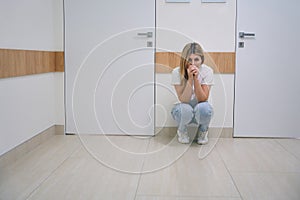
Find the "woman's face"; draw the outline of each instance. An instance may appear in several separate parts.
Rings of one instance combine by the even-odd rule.
[[[195,54],[191,54],[188,59],[188,62],[192,64],[193,65],[197,66],[199,68],[202,62],[201,57],[200,56]]]

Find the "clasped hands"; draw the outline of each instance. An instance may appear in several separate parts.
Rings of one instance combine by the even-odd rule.
[[[199,74],[199,68],[197,66],[190,63],[191,64],[188,64],[187,68],[188,78],[190,79],[197,78]]]

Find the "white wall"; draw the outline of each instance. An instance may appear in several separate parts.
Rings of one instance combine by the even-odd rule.
[[[193,0],[189,3],[166,3],[165,0],[157,0],[157,48],[161,51],[170,51],[181,52],[185,44],[192,41],[197,41],[202,45],[205,51],[214,52],[235,52],[235,18],[236,0],[229,0],[225,3],[201,3],[201,0]],[[212,127],[233,127],[233,110],[234,88],[234,74],[215,74],[215,84],[211,92],[211,100],[215,110],[215,114],[211,124]],[[157,126],[162,126],[171,127],[176,125],[170,114],[172,107],[172,102],[176,101],[175,91],[170,84],[170,74],[156,74],[156,81],[161,84],[157,86],[157,110],[156,120]]]
[[[63,103],[63,73],[48,73],[46,74],[32,75],[28,76],[0,79],[0,155],[8,151],[16,146],[55,124],[64,124]],[[0,48],[7,49],[43,50],[52,51],[63,51],[63,23],[62,0],[29,0],[25,1],[21,0],[0,1]]]
[[[0,1],[0,23],[1,27],[0,48],[36,50],[63,50],[63,37],[62,33],[63,27],[63,11],[62,13],[63,0],[28,0],[24,1],[20,0],[11,0],[7,1]]]
[[[56,72],[55,74],[54,72],[55,81],[54,79],[55,95],[55,116],[55,124],[58,125],[64,125],[65,123],[64,103],[64,73],[62,72]]]

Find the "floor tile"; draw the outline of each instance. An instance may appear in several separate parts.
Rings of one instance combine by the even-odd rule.
[[[53,136],[50,140],[37,147],[37,148],[27,154],[21,159],[17,160],[16,162],[5,168],[0,168],[0,199],[6,199],[4,200],[15,199],[24,199],[35,189],[60,165],[79,147],[79,142],[75,137],[57,136]]]
[[[232,173],[233,178],[244,200],[251,199],[268,200],[266,199],[275,200],[281,200],[285,199],[290,200],[300,200],[300,173],[242,173],[236,172],[238,173]]]
[[[104,166],[96,160],[87,156],[81,156],[84,154],[77,152],[82,155],[74,155],[65,162],[30,196],[29,200],[37,200],[41,199],[46,200],[60,199],[69,200],[78,200],[85,199],[94,200],[99,199],[130,200],[134,199],[139,178],[140,175],[137,175],[120,172]]]
[[[272,139],[251,139],[241,138],[239,139],[219,139],[217,146],[218,152],[219,152],[227,167],[230,172],[300,172],[300,161],[296,157],[292,155],[282,147],[282,146]]]
[[[155,136],[157,137],[154,137],[150,140],[149,145],[147,149],[147,154],[145,154],[145,162],[143,168],[143,172],[151,172],[161,170],[161,169],[169,167],[171,165],[179,159],[187,152],[190,147],[190,144],[179,144],[176,137]]]
[[[241,198],[237,197],[198,197],[200,196],[194,197],[190,197],[184,196],[186,197],[180,196],[181,197],[177,196],[136,196],[138,197],[134,200],[241,200]]]
[[[141,171],[144,160],[144,156],[147,150],[149,143],[150,138],[144,137],[120,136],[81,136],[80,138],[82,145],[86,151],[84,154],[85,156],[92,157],[100,163],[104,165],[117,171],[128,173],[139,174]],[[82,156],[81,154],[77,154],[78,156]]]
[[[194,142],[186,145],[178,143],[176,135],[159,134],[154,137],[108,136],[94,136],[90,135],[70,136],[55,136],[9,166],[1,165],[0,172],[0,199],[54,199],[99,199],[174,200],[217,200],[230,199],[234,200],[245,199],[300,199],[300,175],[299,140],[287,139],[236,139],[210,138],[208,145],[198,145]]]
[[[145,157],[145,164],[143,168],[143,172],[151,172],[159,170],[167,167],[171,165],[183,156],[187,151],[191,147],[196,148],[198,152],[197,155],[198,158],[201,159],[205,158],[215,147],[217,142],[218,142],[218,138],[209,138],[209,143],[206,145],[197,145],[195,141],[191,138],[195,138],[196,132],[190,131],[190,144],[182,144],[178,142],[176,135],[167,134],[161,133],[163,134],[158,134],[150,140],[149,145],[147,149],[147,153]]]
[[[156,154],[158,155],[146,156],[143,168],[143,172],[149,172],[142,174],[137,194],[147,196],[147,195],[166,196],[183,196],[206,197],[210,196],[227,197],[240,197],[231,178],[226,169],[217,151],[213,151],[207,156],[205,158],[199,159],[198,155],[199,155],[200,146],[194,143],[190,145],[179,144],[175,139],[169,138],[165,138],[165,140],[159,140],[153,139],[149,145],[149,151],[164,148],[164,150],[159,150]],[[155,167],[166,165],[160,169],[154,171]],[[164,164],[171,162],[173,158],[173,163],[167,165]]]
[[[276,143],[277,142],[281,145],[289,152],[294,155],[300,160],[300,139],[276,139]]]

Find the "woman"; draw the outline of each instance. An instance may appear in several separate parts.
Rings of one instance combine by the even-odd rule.
[[[178,128],[177,133],[179,142],[186,144],[190,142],[187,130],[187,125],[191,123],[196,123],[199,125],[197,133],[197,144],[204,144],[208,143],[208,132],[209,124],[213,114],[213,107],[207,102],[210,94],[210,88],[213,83],[213,70],[209,67],[203,64],[204,62],[204,53],[202,47],[197,43],[188,43],[183,50],[181,56],[180,66],[176,68],[172,71],[172,83],[174,86],[180,103],[177,103],[172,110],[172,115],[178,124]]]

